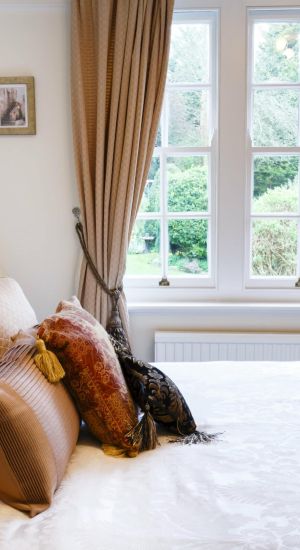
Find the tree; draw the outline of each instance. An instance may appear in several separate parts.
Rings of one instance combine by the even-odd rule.
[[[281,23],[273,23],[271,24],[257,24],[257,33],[261,32],[261,38],[256,53],[256,59],[254,73],[256,82],[266,81],[291,82],[297,82],[299,75],[299,24]]]
[[[272,24],[260,24],[256,25],[255,41],[256,45],[255,52],[254,78],[255,82],[297,82],[299,75],[299,42],[298,38],[300,27],[295,24],[273,22]],[[288,89],[280,90],[256,90],[254,98],[254,108],[253,141],[256,146],[291,146],[297,144],[298,126],[298,93]],[[255,160],[254,187],[254,194],[256,198],[270,188],[288,184],[293,181],[298,172],[298,157],[267,157],[260,157]]]
[[[207,168],[206,159],[202,157],[187,157],[175,158],[169,159],[168,170],[168,212],[180,212],[207,211],[208,206],[207,187]],[[169,243],[171,255],[169,262],[179,264],[183,270],[199,270],[199,262],[206,263],[207,259],[207,221],[198,219],[170,219],[169,224]],[[136,239],[149,238],[148,251],[158,250],[159,242],[158,224],[156,220],[147,220],[142,223],[140,219],[140,231],[135,235]],[[158,169],[153,179],[148,186],[144,207],[144,211],[151,212],[158,210],[159,198],[159,185],[160,173]],[[197,265],[191,262],[196,259]]]
[[[208,56],[209,30],[208,25],[204,24],[192,25],[194,24],[177,24],[172,26],[172,35],[170,52],[168,70],[168,82],[208,82],[208,68],[209,60]]]
[[[268,157],[262,156],[260,157],[256,157],[254,161],[254,197],[258,197],[265,193],[267,190],[282,186],[288,186],[294,181],[298,173],[299,161],[298,157],[294,156],[284,157],[280,156]]]
[[[291,276],[296,274],[297,236],[297,223],[293,220],[272,218],[268,219],[258,220],[254,222],[252,243],[252,269],[254,275],[269,276]],[[256,213],[263,212],[293,212],[297,209],[298,197],[298,185],[294,183],[287,187],[276,188],[269,190],[258,198],[254,200],[254,210]]]

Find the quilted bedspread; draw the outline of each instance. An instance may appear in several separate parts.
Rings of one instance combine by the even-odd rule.
[[[168,438],[163,437],[161,446],[155,450],[143,453],[134,459],[109,457],[104,455],[96,441],[82,434],[61,486],[55,495],[53,505],[46,511],[32,519],[0,502],[0,550],[285,550],[300,550],[300,363],[219,362],[215,363],[158,364],[179,386],[201,428],[211,432],[223,432],[218,441],[208,445],[184,446],[167,443]]]

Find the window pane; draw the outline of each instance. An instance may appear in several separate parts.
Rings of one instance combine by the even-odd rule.
[[[141,204],[139,211],[140,213],[149,212],[159,212],[160,208],[160,161],[159,157],[153,157],[151,163],[147,181],[144,192]]]
[[[183,212],[208,211],[208,160],[207,156],[200,156],[194,157],[190,156],[188,157],[169,157],[167,161],[168,193],[168,210],[171,212]]]
[[[293,220],[280,219],[257,220],[253,222],[252,229],[252,275],[269,276],[296,276],[297,254],[297,222]]]
[[[134,226],[127,257],[127,264],[126,275],[160,275],[161,270],[160,253],[160,222],[157,220],[137,220]]]
[[[168,70],[168,82],[208,82],[209,78],[209,24],[173,24],[172,28],[170,52]]]
[[[299,162],[299,157],[295,156],[262,156],[254,158],[254,195],[252,203],[252,212],[257,213],[294,212],[298,212],[298,199],[299,191],[298,184]]]
[[[191,275],[208,274],[208,269],[207,245],[208,233],[208,224],[207,220],[181,220],[175,219],[169,221],[169,275]]]
[[[253,111],[253,142],[254,146],[296,146],[298,139],[298,113],[299,93],[295,91],[286,89],[280,90],[258,90],[254,91]]]
[[[203,91],[173,91],[168,93],[169,103],[169,117],[168,140],[170,145],[181,146],[205,146],[209,145],[208,112],[208,90]]]
[[[254,27],[254,82],[295,82],[299,81],[299,38],[300,24],[277,22],[275,23],[257,23]]]

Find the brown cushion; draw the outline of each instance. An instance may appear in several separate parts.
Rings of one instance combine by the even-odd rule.
[[[10,349],[6,351],[0,362],[0,499],[18,509],[28,511],[31,517],[49,507],[54,493],[61,481],[70,457],[76,444],[79,430],[79,418],[73,402],[62,383],[50,384],[34,364],[35,340],[32,336],[24,334],[18,337]]]
[[[16,334],[21,329],[25,329],[34,325],[37,323],[36,315],[20,287],[16,281],[8,277],[0,278],[0,358],[9,346],[10,346],[11,342],[10,338]]]
[[[39,336],[44,340],[49,348],[57,354],[62,363],[66,373],[64,381],[74,397],[81,415],[94,435],[103,443],[116,446],[129,451],[134,450],[126,437],[127,433],[135,426],[138,420],[136,410],[127,386],[118,360],[104,328],[94,319],[93,325],[88,319],[89,314],[79,306],[71,307],[70,302],[61,302],[59,306],[60,311],[47,319],[42,323],[38,331]]]

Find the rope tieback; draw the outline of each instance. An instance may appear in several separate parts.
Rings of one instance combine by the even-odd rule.
[[[112,309],[110,318],[107,327],[107,331],[111,334],[115,334],[116,330],[122,339],[126,341],[129,346],[121,321],[118,302],[123,288],[123,284],[116,288],[110,289],[99,273],[91,256],[88,250],[85,239],[83,227],[80,217],[81,213],[79,207],[74,207],[72,211],[77,221],[75,227],[86,261],[97,282],[105,292],[106,294],[110,296],[112,303]]]

